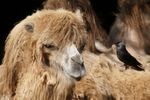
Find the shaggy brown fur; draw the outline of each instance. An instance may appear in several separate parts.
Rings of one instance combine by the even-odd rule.
[[[139,53],[141,52],[143,53],[150,54],[150,43],[149,45],[150,37],[150,30],[149,26],[150,22],[150,1],[148,0],[126,0],[120,4],[120,14],[117,15],[117,17],[116,21],[112,27],[110,34],[110,36],[113,41],[114,42],[122,40],[131,48],[139,51]]]
[[[107,47],[107,48],[111,46],[110,40],[106,33],[102,28],[100,24],[100,22],[97,17],[93,9],[92,8],[89,0],[47,0],[44,4],[44,9],[54,9],[63,8],[74,12],[75,11],[78,9],[83,13],[83,19],[85,23],[88,34],[88,36],[87,49],[88,49],[93,52],[97,52],[97,48],[95,46],[95,42],[96,40],[100,42],[105,46]]]
[[[55,11],[53,10],[46,10],[38,11],[32,15],[28,17],[15,26],[9,35],[6,42],[5,51],[5,55],[3,59],[3,63],[0,67],[0,100],[13,100],[11,99],[20,100],[66,100],[69,93],[71,96],[71,91],[74,85],[75,80],[63,74],[63,69],[59,62],[53,61],[54,58],[46,58],[53,55],[47,53],[43,54],[43,44],[46,42],[55,41],[55,42],[59,48],[59,52],[63,52],[64,48],[71,42],[75,43],[79,48],[85,40],[85,34],[84,26],[81,14],[77,12],[77,14],[61,9]],[[49,63],[46,62],[49,61]]]
[[[85,64],[87,69],[87,73],[85,77],[80,81],[77,84],[74,91],[74,96],[76,99],[74,100],[149,100],[150,98],[150,76],[150,72],[148,71],[150,66],[150,56],[142,56],[138,58],[141,62],[142,62],[143,66],[146,70],[145,72],[136,71],[132,69],[124,70],[123,67],[124,67],[122,62],[119,61],[114,53],[106,54],[101,54],[100,56],[92,54],[89,52],[84,52],[84,56]]]

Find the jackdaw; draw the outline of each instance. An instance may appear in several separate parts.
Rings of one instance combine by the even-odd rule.
[[[119,60],[123,62],[126,67],[129,65],[130,66],[134,69],[139,71],[143,71],[144,70],[141,66],[143,65],[135,59],[127,50],[125,44],[122,42],[117,42],[116,44],[115,42],[116,48],[117,56]]]

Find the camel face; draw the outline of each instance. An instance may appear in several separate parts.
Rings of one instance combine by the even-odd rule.
[[[45,20],[46,20],[47,23],[43,22],[43,20],[34,21],[32,26],[36,27],[39,31],[40,32],[36,32],[37,30],[36,29],[34,30],[35,34],[31,34],[32,36],[31,35],[32,40],[36,40],[35,49],[36,47],[36,55],[38,55],[37,59],[39,62],[40,64],[42,61],[42,66],[46,66],[46,68],[51,69],[51,68],[57,71],[60,71],[57,73],[62,74],[63,74],[72,79],[80,79],[85,73],[85,68],[83,62],[82,56],[81,54],[85,45],[86,45],[86,33],[82,20],[81,20],[77,17],[75,15],[68,13],[71,15],[69,16],[64,14],[58,14],[62,12],[57,12],[59,13],[56,13],[49,15],[49,17],[46,16]],[[30,32],[30,28],[29,25],[25,28],[28,29]],[[54,17],[54,19],[50,21],[49,21],[53,15]],[[40,25],[37,23],[42,23],[42,26],[39,27],[38,25]],[[42,15],[42,18],[40,19],[44,19]],[[37,18],[36,16],[35,19]]]
[[[81,49],[82,48],[77,48],[77,46],[75,44],[71,43],[69,43],[60,50],[58,49],[60,48],[55,45],[51,43],[52,44],[44,44],[43,51],[44,59],[44,63],[49,67],[51,63],[56,63],[58,65],[57,68],[62,69],[62,72],[66,75],[72,78],[79,79],[85,74],[85,68],[83,62],[82,56],[79,51],[83,51],[79,49]],[[56,67],[56,66],[53,66],[55,67]]]

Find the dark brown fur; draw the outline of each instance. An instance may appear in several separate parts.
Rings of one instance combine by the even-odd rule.
[[[110,47],[110,43],[111,44],[109,39],[106,33],[102,28],[100,25],[99,21],[93,9],[92,8],[92,7],[89,0],[47,0],[44,4],[44,9],[55,9],[62,8],[73,11],[73,12],[77,10],[77,9],[81,10],[81,11],[83,14],[83,18],[86,25],[86,28],[88,32],[88,37],[89,35],[88,39],[87,48],[88,49],[93,52],[96,52],[97,51],[95,45],[95,40],[98,40],[99,41],[107,47]]]
[[[111,30],[110,35],[110,36],[114,43],[115,42],[122,40],[124,41],[129,45],[135,49],[140,49],[145,52],[143,53],[150,54],[150,42],[149,44],[150,38],[150,27],[149,29],[150,23],[149,24],[150,18],[150,0],[127,0],[119,3],[120,7],[120,12],[117,16],[116,22],[114,24]],[[130,32],[133,31],[134,31],[134,33]],[[137,40],[135,43],[134,40]],[[131,38],[134,37],[134,39]]]

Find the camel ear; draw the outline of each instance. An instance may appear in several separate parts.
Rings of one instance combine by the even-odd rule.
[[[75,12],[75,13],[79,19],[83,21],[83,15],[79,9],[78,8]]]
[[[33,33],[34,31],[34,24],[32,23],[29,23],[25,24],[25,30],[28,32]]]

